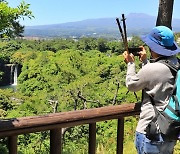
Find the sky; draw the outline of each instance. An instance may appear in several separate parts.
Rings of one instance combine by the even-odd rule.
[[[125,16],[129,14],[130,13],[143,13],[154,16],[157,16],[158,12],[159,0],[23,0],[28,4],[30,4],[30,9],[35,17],[35,18],[32,19],[26,18],[20,22],[22,25],[29,26],[39,25],[56,24],[70,22],[79,21],[87,19],[105,18],[112,17],[112,18],[121,17],[121,14],[125,14]],[[174,0],[173,17],[174,18],[179,18],[180,20],[180,0]],[[7,0],[7,1],[11,7],[16,7],[23,1],[21,0]]]

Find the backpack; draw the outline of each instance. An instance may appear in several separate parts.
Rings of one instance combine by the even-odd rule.
[[[180,139],[180,67],[178,67],[173,64],[167,59],[163,60],[163,59],[158,61],[168,66],[172,73],[175,78],[175,81],[172,93],[169,98],[169,101],[167,105],[163,111],[159,111],[156,107],[152,96],[150,96],[151,101],[153,105],[153,107],[155,111],[155,117],[151,122],[146,129],[147,137],[152,140],[156,138],[154,137],[159,133],[160,133],[164,140],[176,140]],[[157,134],[157,127],[159,132]]]

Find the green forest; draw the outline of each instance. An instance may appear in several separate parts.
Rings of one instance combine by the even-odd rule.
[[[34,40],[14,39],[2,39],[0,42],[0,61],[1,65],[6,64],[17,64],[21,66],[21,72],[18,78],[18,84],[15,90],[10,88],[0,89],[0,113],[1,119],[39,115],[44,115],[49,113],[62,112],[101,107],[111,105],[120,105],[120,104],[137,102],[141,100],[141,92],[137,93],[138,98],[131,92],[127,93],[127,89],[125,85],[126,65],[122,56],[124,49],[122,41],[108,40],[101,38],[82,38],[78,40],[68,39]],[[63,154],[86,154],[88,150],[88,125],[78,126],[79,127],[68,128],[63,135]],[[48,154],[50,149],[49,140],[49,131],[45,132],[33,133],[18,136],[18,154]],[[116,140],[117,120],[111,120],[97,123],[97,153],[112,154],[116,152]],[[135,153],[134,142],[134,133],[138,117],[126,117],[125,123],[124,153]],[[0,140],[0,153],[4,154],[8,153],[6,145],[8,139],[4,138]],[[140,38],[135,36],[129,42],[129,47],[136,47],[142,45]],[[3,80],[4,71],[0,71],[0,80]],[[140,65],[137,58],[137,67],[139,68]],[[178,146],[176,146],[176,151],[180,150]],[[177,39],[179,34],[175,34]]]
[[[29,8],[30,4],[26,4],[24,0],[15,8],[10,7],[6,0],[0,0],[0,13],[1,17],[0,28],[0,83],[4,82],[6,72],[2,69],[4,65],[15,64],[21,68],[18,78],[17,86],[13,88],[9,88],[2,86],[0,88],[0,118],[4,120],[6,119],[31,116],[44,115],[52,113],[71,111],[114,105],[118,105],[137,102],[141,101],[141,92],[137,92],[137,98],[133,93],[128,91],[125,85],[126,65],[122,56],[124,49],[123,42],[116,40],[110,40],[102,38],[81,38],[77,40],[71,39],[50,39],[28,40],[23,39],[24,26],[20,25],[20,19],[28,18],[30,19],[35,18]],[[63,154],[88,154],[88,125],[66,128],[63,134]],[[50,148],[50,131],[31,133],[18,136],[18,154],[49,154]],[[96,138],[96,154],[116,154],[116,144],[117,120],[109,120],[97,123]],[[124,146],[124,154],[137,154],[134,145],[134,134],[138,118],[138,116],[125,117]],[[9,154],[7,146],[8,142],[7,138],[0,138],[0,154]],[[139,37],[135,36],[128,42],[129,47],[137,47],[143,44]],[[180,150],[180,145],[179,141],[175,148],[175,154],[178,154]],[[136,56],[137,71],[140,68],[140,64]],[[175,34],[175,39],[180,38],[180,33]]]

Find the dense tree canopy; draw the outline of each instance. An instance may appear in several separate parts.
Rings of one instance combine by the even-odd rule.
[[[127,98],[124,79],[126,66],[122,57],[118,54],[123,52],[122,42],[114,41],[108,41],[104,39],[83,38],[78,41],[58,39],[54,40],[22,40],[0,41],[0,59],[1,63],[16,63],[21,65],[22,67],[21,73],[18,78],[18,84],[17,91],[13,93],[13,90],[0,90],[1,95],[0,98],[0,117],[20,117],[32,115],[47,114],[47,113],[73,110],[119,104],[126,102],[136,101],[133,93],[129,93]],[[49,137],[48,133],[42,133],[35,135],[22,135],[19,140],[20,144],[20,150],[23,154],[26,150],[25,145],[29,145],[28,150],[35,154],[39,149],[40,153],[46,153],[49,149],[48,143]],[[82,146],[82,150],[88,148],[85,145],[87,133],[87,126],[83,126],[71,129],[70,129],[64,137],[66,142],[64,150],[65,153],[71,153],[79,150],[78,146]],[[103,139],[103,132],[100,130],[107,128],[109,124],[103,123],[98,125],[98,133],[104,145],[107,141]],[[114,129],[115,122],[110,122],[112,125],[112,132]],[[130,45],[138,45],[139,41],[135,42]],[[39,144],[33,142],[37,139]],[[45,138],[42,143],[41,138]],[[110,130],[107,134],[111,134]],[[72,140],[75,141],[73,144]]]
[[[5,63],[13,63],[21,65],[22,69],[18,79],[17,92],[10,89],[0,89],[0,114],[1,118],[10,118],[27,116],[32,115],[40,115],[49,113],[83,109],[133,102],[137,101],[133,93],[126,94],[127,90],[125,84],[126,65],[123,60],[122,53],[124,51],[122,42],[111,40],[91,38],[82,38],[79,40],[66,39],[44,40],[6,40],[0,41],[0,62],[1,66]],[[69,128],[63,136],[64,140],[64,144],[63,153],[67,154],[74,153],[86,153],[87,149],[87,139],[88,126],[79,126],[81,127]],[[49,154],[49,133],[47,132],[38,133],[19,136],[18,145],[20,153],[24,153],[28,152],[33,154],[40,153]],[[107,121],[97,124],[97,149],[102,153],[110,153],[116,150],[115,139],[116,141],[116,121]],[[136,124],[136,117],[133,117],[125,119],[125,138],[124,143],[126,144],[128,153],[132,153],[133,137],[134,131]],[[129,44],[130,47],[136,47],[143,44],[138,37],[133,37]],[[5,144],[6,140],[1,139],[0,142],[0,149],[4,154],[8,153]],[[140,100],[141,92],[137,93],[139,101]],[[179,37],[178,33],[175,37]],[[0,76],[5,72],[1,72]],[[138,61],[136,66],[139,66]],[[128,149],[132,150],[129,152]]]

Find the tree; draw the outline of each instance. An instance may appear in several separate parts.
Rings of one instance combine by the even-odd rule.
[[[156,27],[157,26],[163,25],[169,27],[171,29],[172,29],[171,22],[172,22],[172,18],[173,8],[174,0],[159,0],[159,8],[158,15],[156,23]]]
[[[29,9],[29,5],[31,4],[26,4],[23,0],[17,8],[13,8],[8,6],[8,2],[7,2],[4,0],[3,1],[1,0],[0,3],[0,21],[1,19],[0,26],[0,38],[9,37],[23,36],[22,35],[22,34],[24,30],[24,26],[20,25],[19,20],[20,18],[24,19],[24,17],[33,18],[32,12]]]

